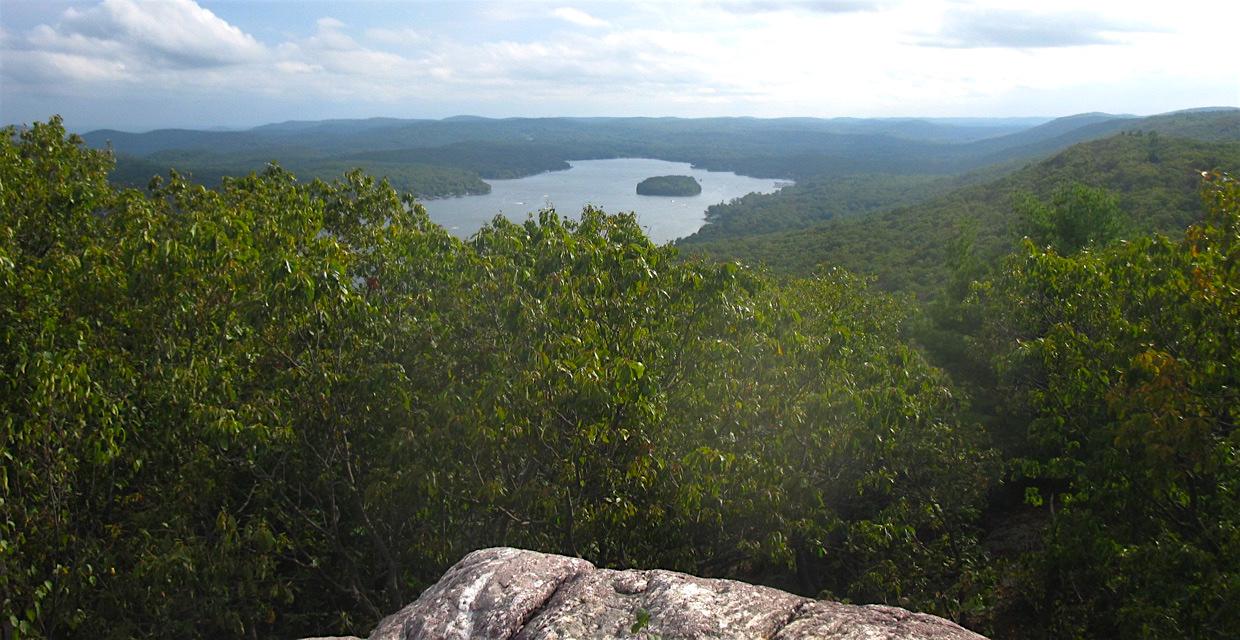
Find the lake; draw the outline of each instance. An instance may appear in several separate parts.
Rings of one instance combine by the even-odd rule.
[[[653,241],[660,244],[692,234],[702,226],[707,207],[753,192],[770,193],[790,182],[785,180],[760,179],[731,173],[692,168],[690,164],[642,158],[572,161],[568,170],[549,172],[513,180],[487,180],[492,188],[491,194],[422,201],[431,218],[459,237],[469,237],[499,213],[516,222],[523,221],[529,213],[553,206],[560,214],[577,218],[585,205],[591,204],[611,213],[635,211],[639,223]],[[699,195],[688,197],[645,196],[635,194],[636,185],[645,178],[660,175],[687,175],[696,178],[703,188]]]

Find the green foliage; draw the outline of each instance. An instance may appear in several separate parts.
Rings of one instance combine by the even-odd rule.
[[[839,271],[784,285],[738,265],[685,260],[646,239],[632,215],[612,216],[588,208],[576,222],[549,211],[518,224],[500,218],[463,243],[433,224],[412,200],[357,172],[332,182],[301,183],[277,166],[206,189],[173,174],[145,193],[108,186],[109,156],[85,149],[55,121],[0,135],[0,443],[5,462],[0,473],[0,623],[10,637],[283,636],[366,631],[376,619],[404,604],[468,550],[501,543],[583,556],[605,565],[661,566],[914,606],[952,614],[979,589],[965,574],[981,557],[972,523],[996,471],[980,432],[957,419],[958,406],[943,377],[900,340],[902,305]]]
[[[878,174],[815,176],[785,187],[772,194],[749,194],[725,203],[710,206],[706,212],[707,224],[692,235],[679,241],[678,246],[697,252],[695,245],[704,243],[709,249],[725,242],[744,242],[747,237],[808,227],[820,222],[838,217],[852,216],[899,206],[906,206],[946,192],[957,183],[942,176]]]
[[[335,185],[299,185],[281,170],[226,182],[215,192],[173,178],[148,195],[112,190],[104,180],[110,163],[104,153],[85,151],[54,122],[3,136],[3,402],[3,579],[5,616],[26,617],[12,630],[19,635],[60,635],[89,628],[119,637],[174,632],[231,635],[264,634],[291,624],[276,614],[299,600],[307,613],[346,569],[358,570],[354,528],[319,531],[312,527],[357,518],[362,505],[348,453],[349,434],[402,420],[402,403],[365,404],[376,393],[399,399],[400,371],[378,359],[374,368],[362,365],[389,337],[358,279],[382,274],[373,263],[429,241],[450,246],[452,241],[388,190],[356,174]],[[319,601],[327,615],[340,607]]]
[[[1123,234],[1124,218],[1116,195],[1103,189],[1089,187],[1078,183],[1058,189],[1048,205],[1027,193],[1017,194],[1015,207],[1019,231],[1039,246],[1051,247],[1061,254],[1070,254],[1088,247],[1101,247]]]
[[[65,490],[63,479],[112,460],[125,435],[115,417],[122,400],[90,378],[88,364],[99,353],[89,341],[95,323],[67,304],[67,298],[109,296],[108,290],[79,276],[107,257],[88,240],[105,225],[98,213],[116,200],[105,178],[109,161],[105,154],[82,150],[78,137],[65,138],[59,119],[23,131],[20,145],[10,141],[15,132],[6,130],[0,143],[0,287],[0,331],[4,344],[0,357],[5,377],[0,385],[0,422],[5,437],[0,442],[0,586],[3,590],[3,624],[19,637],[39,632],[41,622],[52,615],[71,620],[82,614],[61,604],[70,596],[94,583],[105,568],[79,561],[75,528],[75,492]],[[52,350],[47,345],[62,343],[68,348]],[[106,484],[106,476],[95,482]]]
[[[956,233],[957,221],[969,220],[976,228],[975,252],[984,263],[996,263],[1011,250],[1017,222],[1011,203],[1017,194],[1026,193],[1048,201],[1065,185],[1077,183],[1114,192],[1123,215],[1123,227],[1128,237],[1155,232],[1179,232],[1205,215],[1197,192],[1200,170],[1240,170],[1240,143],[1207,143],[1161,136],[1159,162],[1150,161],[1147,135],[1125,134],[1072,147],[1053,157],[988,183],[968,186],[914,206],[830,219],[798,230],[729,237],[724,241],[692,245],[692,251],[724,259],[763,264],[777,272],[793,275],[809,273],[818,265],[840,266],[858,273],[873,274],[880,288],[933,297],[947,278],[947,251]]]
[[[1240,368],[1240,186],[1224,175],[1208,176],[1204,209],[1181,202],[1201,181],[1181,169],[1233,162],[1236,147],[1129,134],[1083,147],[1010,177],[979,202],[967,191],[925,207],[871,219],[870,239],[920,232],[932,245],[902,286],[935,286],[940,295],[924,310],[838,268],[783,280],[736,263],[703,261],[649,243],[633,217],[586,209],[577,221],[546,211],[519,223],[498,218],[466,242],[449,236],[409,197],[359,172],[307,184],[277,166],[206,189],[174,173],[142,192],[108,185],[109,154],[88,150],[56,120],[0,136],[0,630],[6,637],[291,636],[368,630],[473,548],[505,544],[579,556],[607,566],[654,566],[762,582],[812,595],[895,604],[946,615],[1002,637],[1235,637],[1240,549],[1236,373]],[[1049,250],[1027,242],[997,266],[991,257],[1011,239],[1010,196],[1034,193],[1025,218]],[[888,287],[916,243],[868,248]],[[1101,187],[1114,188],[1133,228],[1113,243],[1116,204]],[[1205,218],[1175,239],[1135,234]],[[1057,192],[1066,175],[1098,178]],[[929,365],[910,334],[955,378]]]
[[[1235,637],[1240,631],[1233,614],[1240,595],[1240,495],[1237,376],[1240,346],[1240,187],[1232,178],[1215,174],[1206,183],[1208,218],[1176,239],[1156,236],[1066,257],[1025,244],[996,277],[977,288],[986,323],[975,347],[992,355],[1000,394],[1007,398],[1001,417],[1007,428],[1024,428],[1025,441],[1013,454],[1013,481],[1026,487],[1029,500],[1050,513],[1043,548],[1016,560],[1013,583],[1001,606],[1003,635],[1026,637]]]
[[[630,634],[636,634],[649,625],[650,619],[650,613],[646,609],[640,608],[636,611],[635,622],[630,626]]]

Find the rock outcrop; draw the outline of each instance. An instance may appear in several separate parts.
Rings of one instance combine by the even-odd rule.
[[[368,640],[428,640],[471,639],[554,640],[584,638],[717,638],[789,640],[986,640],[950,621],[889,606],[859,606],[812,600],[769,588],[729,580],[705,579],[663,570],[600,570],[584,560],[509,548],[493,548],[473,552],[460,561],[416,601],[380,622]]]

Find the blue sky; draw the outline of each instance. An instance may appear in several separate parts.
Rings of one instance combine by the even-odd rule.
[[[391,117],[608,115],[615,116],[1052,116],[1091,111],[1146,114],[1193,107],[1240,104],[1240,67],[1234,63],[1240,4],[1231,0],[1199,2],[975,2],[964,0],[701,0],[606,2],[245,1],[171,0],[0,0],[0,123],[22,123],[61,113],[71,128],[241,127],[292,119]]]

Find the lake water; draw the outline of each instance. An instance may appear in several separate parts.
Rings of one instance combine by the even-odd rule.
[[[524,221],[527,215],[546,207],[554,207],[560,214],[576,218],[587,203],[611,213],[635,211],[640,225],[654,242],[663,243],[692,234],[703,225],[706,207],[754,192],[771,193],[788,182],[692,168],[690,164],[639,158],[571,161],[569,170],[550,172],[513,180],[487,180],[493,189],[490,194],[423,201],[431,218],[459,237],[469,237],[499,213],[516,222]],[[645,178],[660,175],[687,175],[696,178],[702,186],[702,194],[690,197],[645,196],[635,194],[636,185]]]

